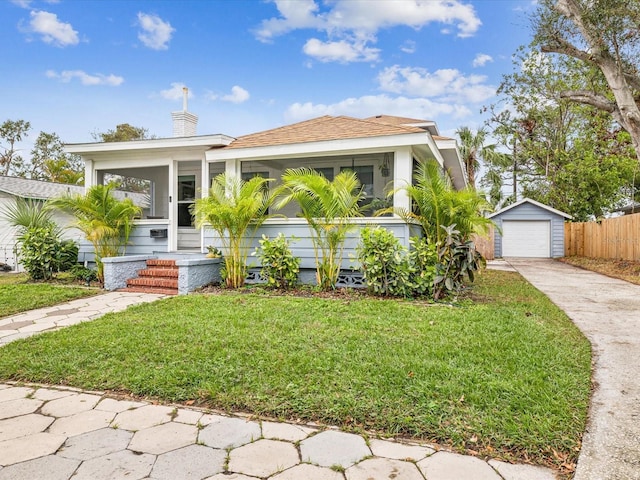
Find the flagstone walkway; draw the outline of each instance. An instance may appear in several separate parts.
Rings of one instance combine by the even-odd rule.
[[[551,480],[555,478],[553,470],[529,465],[516,465],[452,453],[431,445],[404,443],[372,438],[318,426],[280,423],[238,415],[234,416],[177,405],[165,405],[114,398],[102,392],[88,392],[62,387],[0,383],[0,480],[21,480],[35,478],[42,480],[164,480],[353,480],[386,479],[409,480]],[[160,299],[161,295],[114,292],[0,319],[0,345],[27,336],[94,319],[106,313],[125,309],[130,305]]]

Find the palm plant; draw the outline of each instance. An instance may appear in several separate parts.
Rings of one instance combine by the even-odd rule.
[[[209,225],[218,235],[222,243],[222,248],[225,264],[225,284],[231,288],[238,288],[244,285],[247,272],[246,263],[252,238],[248,233],[254,232],[268,217],[267,212],[274,198],[266,188],[270,180],[256,176],[246,182],[239,177],[223,174],[214,177],[208,196],[196,200],[193,209],[197,228]]]
[[[59,208],[75,217],[74,226],[82,231],[88,241],[93,245],[97,270],[97,275],[100,282],[104,280],[102,259],[121,255],[125,253],[130,235],[134,227],[134,219],[140,216],[142,211],[140,207],[135,205],[131,199],[127,198],[119,200],[113,196],[114,184],[96,185],[88,189],[84,195],[79,194],[66,196],[55,199],[50,202],[50,206]]]
[[[399,187],[407,193],[413,205],[413,209],[391,209],[409,223],[419,225],[430,243],[441,245],[444,239],[445,233],[442,227],[455,226],[463,240],[468,240],[473,233],[485,233],[492,223],[483,213],[491,211],[491,206],[481,194],[470,188],[458,191],[454,189],[449,177],[443,173],[438,163],[434,160],[418,163],[413,184]]]
[[[496,144],[484,145],[487,138],[488,133],[483,127],[474,134],[468,127],[464,126],[459,128],[456,133],[460,139],[460,152],[465,168],[468,186],[474,190],[476,187],[476,174],[480,167],[480,160],[481,158],[490,163],[500,154],[496,151]]]
[[[347,170],[340,173],[331,181],[315,170],[307,168],[286,169],[282,177],[284,195],[278,206],[281,207],[292,201],[296,201],[301,209],[301,215],[308,222],[312,235],[316,267],[316,280],[321,289],[326,290],[335,288],[343,259],[344,243],[347,233],[354,228],[352,218],[362,216],[362,208],[359,202],[366,196],[354,172]]]
[[[10,225],[17,228],[21,234],[30,227],[47,227],[54,223],[51,212],[43,207],[43,203],[37,200],[25,199],[17,196],[15,204],[8,203],[0,212]]]

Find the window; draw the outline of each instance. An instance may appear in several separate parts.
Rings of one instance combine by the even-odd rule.
[[[341,167],[339,171],[353,171],[362,185],[367,198],[372,198],[374,194],[374,176],[373,172],[374,170],[372,165],[368,165],[366,166],[359,166]]]
[[[182,176],[178,176],[178,188],[177,192],[178,196],[178,227],[194,227],[194,218],[190,211],[190,207],[194,204],[196,191],[196,180],[195,175],[186,175]]]
[[[320,173],[329,181],[333,181],[334,179],[334,171],[333,167],[315,167],[312,169]]]

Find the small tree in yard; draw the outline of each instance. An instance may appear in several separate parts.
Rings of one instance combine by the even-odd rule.
[[[321,289],[326,290],[335,288],[340,270],[343,257],[344,242],[347,234],[354,226],[351,219],[362,215],[360,204],[365,195],[355,173],[350,171],[344,171],[335,176],[334,180],[330,181],[319,172],[308,168],[286,169],[282,177],[284,197],[279,204],[279,208],[294,200],[301,207],[301,216],[306,219],[311,230],[316,264],[316,280]]]
[[[78,248],[74,241],[62,239],[60,229],[53,220],[50,213],[44,209],[41,202],[34,201],[17,198],[16,204],[5,207],[1,212],[11,225],[17,228],[19,234],[17,241],[19,248],[20,261],[32,280],[50,280],[56,272],[69,270],[77,261]]]
[[[121,255],[125,253],[129,238],[134,226],[134,219],[141,215],[142,209],[134,204],[132,200],[128,198],[121,200],[116,199],[112,193],[114,184],[96,185],[88,189],[84,195],[77,194],[58,198],[51,201],[51,206],[59,208],[75,217],[75,227],[82,231],[88,241],[92,243],[94,249],[98,280],[102,283],[104,279],[102,259]]]
[[[196,200],[193,210],[196,224],[199,228],[210,226],[218,235],[222,243],[222,249],[225,265],[224,277],[226,285],[231,288],[238,288],[244,285],[247,272],[246,264],[251,240],[249,233],[253,233],[268,217],[267,213],[269,207],[273,202],[273,195],[269,193],[268,188],[269,179],[255,177],[245,182],[239,177],[228,175],[223,173],[214,178],[208,196]]]

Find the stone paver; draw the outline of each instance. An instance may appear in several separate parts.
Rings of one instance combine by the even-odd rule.
[[[472,479],[477,480],[502,480],[498,474],[485,462],[477,458],[448,452],[440,451],[425,459],[417,463],[420,470],[427,479],[448,480]]]
[[[300,479],[309,480],[343,480],[344,476],[340,473],[325,467],[321,467],[309,464],[300,464],[272,477],[271,480],[302,480]],[[401,480],[399,476],[397,480]]]
[[[80,460],[87,460],[111,454],[121,450],[125,450],[133,437],[133,433],[128,431],[109,428],[105,428],[69,438],[57,454],[63,457]]]
[[[0,442],[0,465],[5,466],[14,464],[55,453],[64,442],[67,437],[46,433],[38,433],[34,434]]]
[[[48,480],[68,480],[79,466],[80,462],[75,460],[63,458],[55,455],[48,455],[43,457],[9,466],[0,470],[0,480],[25,480],[29,479]]]
[[[267,477],[291,467],[299,463],[300,459],[297,451],[292,443],[280,441],[264,439],[232,450],[229,456],[229,470],[233,472],[245,473],[259,477]]]
[[[87,394],[80,394],[59,398],[49,402],[42,407],[41,411],[44,415],[48,415],[58,417],[64,417],[87,411],[92,410],[101,398],[99,395]]]
[[[223,449],[238,447],[256,440],[261,437],[261,430],[259,424],[255,422],[247,421],[243,419],[230,417],[218,417],[198,433],[198,440],[208,446]]]
[[[156,455],[144,454],[136,454],[128,450],[124,450],[87,461],[81,464],[72,480],[139,480],[148,476],[156,459]]]
[[[172,422],[141,430],[135,433],[129,445],[129,449],[135,452],[140,452],[156,454],[161,454],[187,446],[196,442],[198,431],[196,426]]]
[[[119,413],[136,408],[147,405],[147,403],[122,400],[117,400],[109,398],[103,398],[95,408],[97,410]]]
[[[506,480],[553,480],[557,477],[549,470],[538,466],[528,465],[516,465],[494,460],[489,460],[488,463]]]
[[[16,387],[6,390],[0,391],[0,402],[5,402],[17,399],[26,398],[34,393],[34,389],[25,387]]]
[[[284,440],[293,442],[300,441],[308,437],[312,433],[317,431],[314,429],[297,425],[284,423],[263,421],[262,424],[262,432],[264,437],[270,439]]]
[[[204,480],[261,480],[256,477],[249,476],[242,474],[235,474],[233,473],[229,474],[225,473],[220,473],[206,479]]]
[[[70,416],[59,418],[49,427],[49,432],[62,435],[69,437],[108,427],[115,416],[116,413],[96,410],[90,410]]]
[[[136,409],[123,411],[116,416],[112,422],[112,426],[123,429],[136,431],[169,422],[174,409],[168,406],[156,405],[146,405]]]
[[[16,399],[5,401],[0,403],[0,420],[27,414],[32,413],[39,409],[44,402],[42,401],[29,398],[16,398]]]
[[[223,472],[226,458],[226,451],[198,445],[191,445],[186,447],[163,454],[158,456],[150,476],[153,480],[199,480],[215,474]]]
[[[44,432],[54,420],[54,418],[36,414],[30,414],[3,420],[0,420],[0,441],[8,440],[34,434],[37,433]]]
[[[435,449],[424,446],[404,444],[396,442],[375,439],[371,439],[369,443],[373,455],[386,458],[401,460],[419,461],[429,455],[435,453]]]
[[[373,458],[364,461],[347,469],[345,472],[346,480],[392,479],[413,480],[423,480],[423,477],[414,463],[398,460],[379,458]],[[476,478],[474,477],[457,477],[460,478]]]
[[[330,467],[336,465],[346,468],[358,462],[364,458],[371,455],[370,450],[361,436],[337,431],[329,430],[317,434],[301,442],[300,447],[301,455],[303,461],[312,463],[321,466]]]

